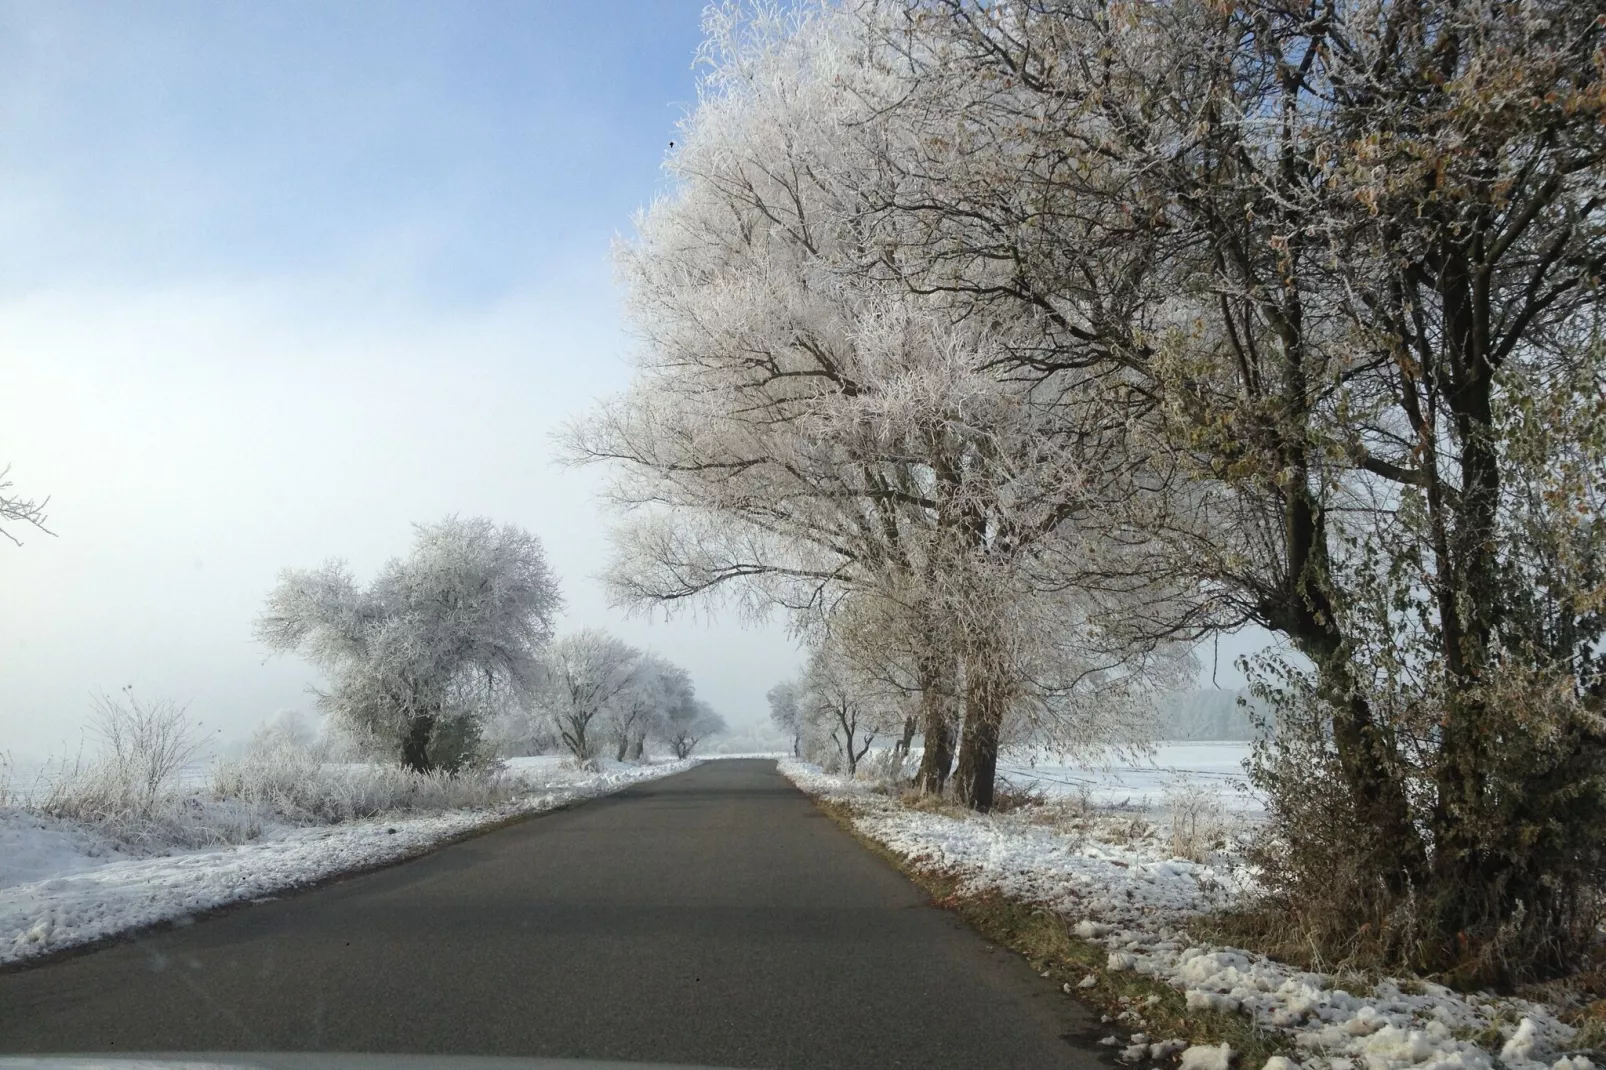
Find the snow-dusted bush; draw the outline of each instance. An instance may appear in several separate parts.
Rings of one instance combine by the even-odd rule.
[[[182,707],[165,700],[145,701],[133,695],[131,688],[124,688],[121,698],[97,696],[90,731],[99,744],[95,757],[79,781],[84,804],[143,815],[151,813],[163,797],[174,792],[180,772],[203,753],[204,741]]]
[[[91,753],[46,768],[30,800],[30,809],[91,825],[117,841],[139,849],[239,842],[259,834],[259,824],[250,813],[231,807],[210,807],[183,790],[179,774],[201,754],[204,742],[182,707],[167,701],[142,701],[125,688],[120,698],[98,697],[89,732],[95,748]]]
[[[897,746],[872,750],[858,762],[855,774],[857,779],[869,783],[873,789],[892,794],[899,792],[911,783],[919,767],[919,760]]]
[[[28,802],[27,809],[92,827],[113,842],[138,852],[242,843],[259,837],[263,828],[261,817],[253,808],[230,801],[212,802],[171,784],[147,799],[137,799],[118,778],[114,767],[93,758],[57,763],[44,769]]]
[[[1226,810],[1218,795],[1184,775],[1179,775],[1167,783],[1163,793],[1163,804],[1168,813],[1170,829],[1170,850],[1175,857],[1201,863],[1208,861],[1213,852],[1225,847],[1230,830]]]
[[[493,766],[449,775],[443,772],[419,773],[391,764],[331,761],[332,749],[327,740],[304,741],[271,727],[258,732],[242,755],[217,763],[211,790],[218,799],[236,801],[276,817],[300,823],[335,823],[393,812],[423,812],[487,808],[509,801],[519,792],[518,782]]]

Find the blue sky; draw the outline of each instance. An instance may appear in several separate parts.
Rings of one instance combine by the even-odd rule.
[[[20,550],[0,546],[0,749],[38,755],[74,746],[91,691],[132,684],[142,693],[188,701],[194,715],[234,736],[282,707],[307,708],[312,670],[291,660],[266,661],[250,639],[250,621],[278,569],[343,556],[362,574],[407,548],[409,522],[456,512],[521,523],[545,541],[570,603],[563,626],[600,625],[688,665],[705,695],[735,723],[763,719],[763,692],[797,660],[778,628],[745,630],[732,621],[628,622],[606,606],[592,575],[604,564],[603,518],[590,496],[597,474],[553,467],[549,435],[560,423],[626,382],[629,347],[611,277],[608,244],[662,185],[659,162],[694,92],[701,0],[547,2],[0,3],[0,382],[7,396],[0,451],[20,489],[52,493],[53,539],[33,535]]]
[[[135,4],[29,3],[0,7],[0,163],[8,189],[5,234],[30,254],[3,258],[4,279],[12,286],[74,280],[248,279],[321,270],[383,250],[403,260],[422,296],[442,305],[492,301],[519,287],[566,274],[576,248],[596,251],[655,187],[659,160],[683,107],[695,97],[690,62],[699,39],[700,0],[558,3],[211,2]]]

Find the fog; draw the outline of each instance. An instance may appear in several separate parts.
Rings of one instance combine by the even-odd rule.
[[[609,605],[595,574],[605,565],[607,518],[592,496],[602,473],[553,465],[552,431],[627,380],[630,345],[610,275],[609,242],[661,185],[657,163],[693,90],[700,1],[602,5],[230,6],[0,5],[0,248],[0,382],[6,391],[0,457],[21,493],[50,496],[50,536],[17,528],[23,547],[0,544],[0,750],[32,758],[75,748],[92,693],[132,685],[139,694],[188,702],[193,716],[228,740],[281,708],[309,709],[317,672],[296,659],[266,659],[250,625],[278,570],[343,556],[361,577],[409,547],[410,523],[458,513],[520,524],[542,538],[568,603],[559,627],[601,626],[687,666],[702,694],[739,730],[764,718],[763,692],[798,661],[778,624],[748,629],[730,619],[631,620]]]

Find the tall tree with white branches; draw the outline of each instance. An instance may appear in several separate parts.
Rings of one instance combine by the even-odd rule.
[[[1123,660],[1122,681],[1141,686],[1158,641],[1127,651],[1117,623],[1145,614],[1143,584],[1087,586],[1074,523],[1089,499],[1119,493],[1106,460],[1116,428],[1085,427],[1070,435],[1036,425],[1028,393],[988,372],[1003,325],[964,322],[943,302],[876,276],[878,249],[908,237],[862,209],[867,200],[891,197],[887,146],[860,130],[874,115],[843,81],[872,88],[887,75],[866,62],[851,22],[827,13],[793,24],[770,13],[750,22],[717,11],[710,19],[713,71],[669,167],[679,186],[639,221],[637,241],[620,249],[621,268],[646,345],[632,389],[573,430],[569,443],[578,458],[614,462],[612,498],[632,513],[620,539],[611,584],[626,601],[661,605],[728,592],[756,613],[783,606],[801,629],[848,597],[891,599],[920,677],[926,748],[921,783],[940,790],[954,756],[960,659],[968,664],[960,794],[977,809],[989,807],[999,726],[1019,695],[1007,680],[983,681],[1005,669],[1010,613],[972,613],[971,600],[1009,590],[1025,600],[1109,601],[1116,612],[1059,614],[1078,626],[1055,637],[1073,661]]]

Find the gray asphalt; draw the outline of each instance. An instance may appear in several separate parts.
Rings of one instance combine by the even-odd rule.
[[[1098,1027],[1090,1014],[1005,949],[995,949],[824,816],[766,761],[721,760],[566,810],[531,819],[395,867],[0,977],[0,1052],[307,1051],[536,1055],[751,1068],[1083,1068],[1104,1065],[1088,1041]]]

